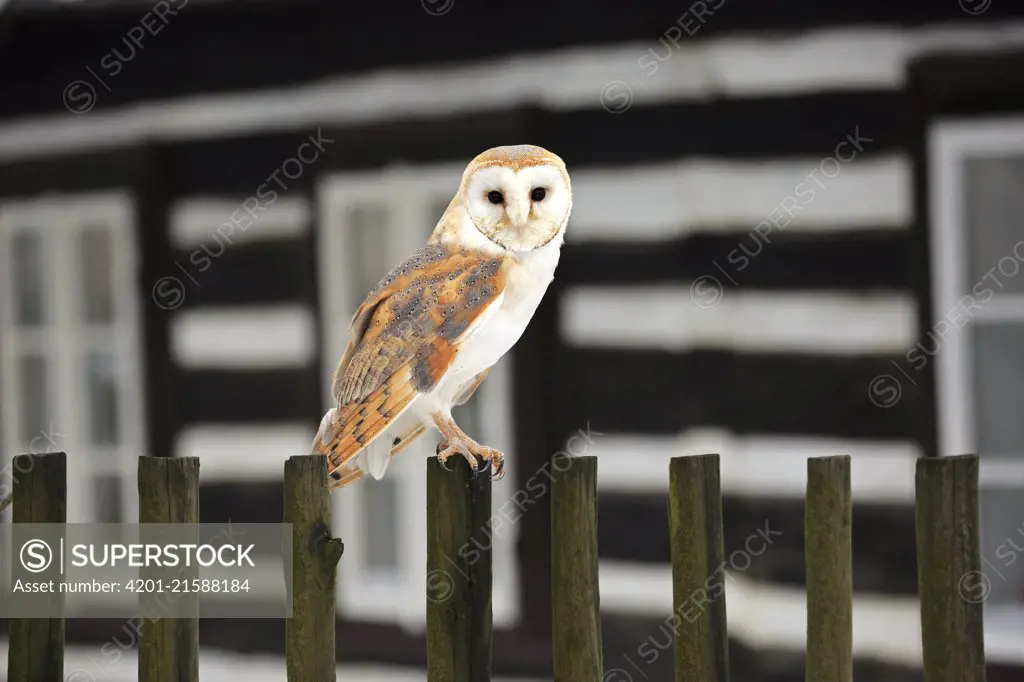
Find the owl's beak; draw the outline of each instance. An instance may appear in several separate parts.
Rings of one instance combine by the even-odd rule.
[[[507,204],[506,209],[509,219],[516,230],[521,236],[526,227],[529,219],[530,205],[528,202],[524,202],[517,200],[511,200]]]

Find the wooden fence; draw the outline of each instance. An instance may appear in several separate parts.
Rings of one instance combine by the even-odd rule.
[[[426,596],[427,602],[427,679],[431,682],[483,682],[490,679],[491,630],[490,478],[472,475],[462,458],[452,472],[443,471],[435,459],[428,460]],[[981,603],[961,597],[962,578],[980,573],[977,456],[918,460],[916,476],[916,531],[925,682],[980,682],[985,679]],[[719,462],[717,454],[675,458],[670,461],[669,517],[674,603],[665,605],[674,629],[675,680],[691,682],[725,682],[729,676],[724,582],[715,596],[708,593],[708,581],[724,563]],[[551,489],[553,650],[554,679],[558,682],[599,682],[603,676],[598,580],[596,457],[578,457],[553,468]],[[850,458],[838,456],[809,459],[805,518],[807,602],[807,682],[852,682],[852,619]],[[285,642],[289,682],[322,682],[335,679],[335,575],[344,547],[329,531],[329,499],[324,458],[298,455],[284,465],[284,522],[293,524],[293,617],[287,621]],[[197,522],[199,463],[196,458],[143,458],[139,462],[140,522]],[[198,679],[198,618],[177,618],[149,622],[140,633],[138,674],[140,682],[191,682]],[[8,682],[61,682],[63,673],[64,620],[54,619],[11,619]],[[21,455],[14,490],[14,523],[65,523],[65,454]],[[686,608],[700,594],[702,609]]]

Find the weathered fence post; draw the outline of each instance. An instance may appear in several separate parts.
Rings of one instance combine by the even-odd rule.
[[[982,572],[979,547],[978,456],[965,456],[918,459],[916,473],[916,526],[918,581],[921,609],[923,649],[924,682],[980,682],[985,680],[982,604],[988,593],[989,577]]]
[[[170,458],[145,456],[138,459],[139,520],[140,524],[199,524],[199,459],[195,457]],[[138,670],[139,682],[197,682],[199,654],[199,622],[197,606],[196,617],[182,618],[148,618],[144,608],[140,624]],[[189,600],[196,606],[199,595],[175,595],[183,601]],[[143,596],[143,601],[157,605],[160,595]]]
[[[490,523],[491,509],[491,480],[487,471],[474,476],[463,457],[453,457],[448,463],[452,470],[447,472],[436,458],[427,459],[427,573],[426,578],[427,614],[427,665],[429,682],[489,682],[492,639],[492,544]]]
[[[319,455],[290,456],[284,467],[284,522],[292,524],[292,617],[286,620],[286,661],[288,682],[323,682],[336,679],[336,650],[335,603],[336,569],[344,550],[342,541],[330,535],[330,492],[327,486],[327,459]]]
[[[551,520],[553,647],[554,679],[558,682],[589,682],[601,679],[603,674],[602,644],[599,599],[597,533],[597,457],[564,458],[569,465],[563,469],[554,464],[556,471],[552,478],[551,503]]]
[[[13,502],[12,521],[16,524],[39,523],[66,523],[66,454],[60,453],[18,455],[13,461]],[[65,638],[65,619],[61,617],[44,619],[27,618],[12,618],[10,624],[7,680],[11,682],[62,682]],[[63,603],[64,595],[58,593],[49,595],[51,605]]]
[[[849,456],[814,457],[808,460],[805,514],[805,552],[807,603],[807,629],[806,682],[852,682],[852,510]]]
[[[675,656],[675,679],[679,682],[728,682],[728,650],[725,599],[725,567],[718,454],[672,458],[670,465],[669,520],[673,574],[673,621],[676,625]]]

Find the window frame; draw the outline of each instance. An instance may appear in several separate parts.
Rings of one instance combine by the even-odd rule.
[[[931,321],[940,319],[971,286],[968,241],[965,162],[970,157],[1019,155],[1024,158],[1024,117],[1023,113],[996,118],[944,119],[931,124],[927,130],[927,210],[930,217],[929,236],[932,307]],[[939,457],[979,452],[976,419],[977,398],[972,380],[974,339],[972,331],[979,325],[1020,321],[1024,325],[1024,294],[1009,294],[1013,299],[998,302],[994,299],[967,322],[963,328],[943,339],[943,346],[936,356],[935,382],[937,395],[936,430]],[[1024,620],[1024,604],[995,602],[985,604],[986,653],[1013,651],[1008,642]],[[981,456],[979,464],[979,493],[1024,489],[1024,456],[1019,460]],[[997,568],[983,556],[993,548],[982,546],[985,579],[992,581],[990,570],[999,578],[1004,578]]]
[[[91,483],[104,474],[120,477],[120,515],[122,522],[134,522],[138,513],[137,482],[137,457],[144,452],[146,430],[141,351],[141,329],[137,282],[138,258],[131,197],[125,192],[111,192],[47,196],[30,200],[4,200],[0,205],[0,328],[0,434],[6,464],[15,453],[27,451],[33,444],[20,442],[16,362],[25,347],[40,346],[52,374],[48,378],[50,425],[56,445],[42,444],[33,451],[66,451],[69,482],[88,477]],[[39,236],[45,258],[42,274],[47,318],[39,330],[20,330],[13,325],[14,295],[8,279],[11,237],[26,230]],[[118,442],[110,447],[89,444],[89,411],[81,408],[88,403],[84,358],[86,351],[111,347],[117,360]],[[77,244],[85,229],[98,226],[110,233],[112,320],[93,329],[81,318],[86,308],[80,298],[84,260]],[[99,497],[95,486],[70,486],[66,508],[69,522],[94,521]]]
[[[359,300],[368,292],[355,292],[338,264],[346,239],[345,212],[359,204],[378,204],[389,209],[387,256],[392,267],[426,243],[429,233],[423,226],[441,219],[433,214],[440,202],[449,200],[458,188],[463,168],[452,164],[434,164],[414,167],[397,165],[375,171],[330,173],[320,179],[316,190],[318,255],[323,362],[323,376],[330,378],[346,344],[352,313],[350,301]],[[404,467],[391,463],[386,477],[399,476],[398,584],[380,583],[358,559],[367,552],[362,521],[349,511],[363,508],[362,496],[370,492],[370,485],[352,485],[332,497],[332,519],[346,543],[346,559],[339,571],[337,602],[341,618],[398,623],[413,631],[425,627],[426,505],[426,466],[410,460],[432,456],[436,436],[428,433],[402,453]],[[478,403],[482,431],[477,439],[505,449],[508,467],[515,466],[511,368],[507,359],[496,364],[472,400]],[[518,529],[514,526],[494,534],[493,555],[494,578],[492,604],[495,626],[512,626],[520,616],[518,558],[515,551]],[[493,509],[498,510],[513,496],[513,488],[494,486]],[[323,383],[324,410],[334,406],[329,379]]]
[[[970,288],[968,254],[968,229],[966,223],[965,162],[969,157],[983,155],[1001,156],[1017,153],[1024,157],[1024,115],[974,120],[944,120],[935,123],[928,128],[929,189],[931,285],[933,295],[932,320],[940,319]],[[1010,294],[1015,300],[987,305],[965,323],[964,330],[944,338],[942,351],[936,354],[937,431],[939,454],[977,453],[978,441],[976,430],[976,398],[971,377],[974,339],[970,331],[974,325],[1017,320],[1024,322],[1024,295]],[[981,481],[987,487],[1024,487],[1024,463],[1001,462],[985,459],[981,467]]]

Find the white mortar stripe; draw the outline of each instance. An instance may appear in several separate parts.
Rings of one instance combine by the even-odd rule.
[[[806,605],[804,589],[797,587],[782,587],[750,580],[734,570],[726,580],[726,609],[730,636],[755,649],[770,648],[788,650],[803,650],[806,638]],[[920,612],[917,599],[913,597],[854,595],[854,614],[853,651],[855,656],[872,657],[891,663],[919,666],[921,658]],[[639,614],[669,617],[673,608],[671,567],[667,565],[649,565],[604,560],[599,563],[599,578],[602,610],[610,613]],[[614,661],[606,661],[606,670],[615,666]]]
[[[304,199],[290,198],[279,198],[263,207],[254,208],[251,215],[243,205],[248,197],[228,198],[194,197],[176,202],[170,209],[170,239],[175,246],[183,248],[198,246],[202,244],[210,245],[214,253],[218,253],[220,248],[215,242],[230,245],[291,237],[299,237],[309,231],[311,218],[308,202]],[[253,186],[253,197],[257,188]]]
[[[284,462],[289,456],[308,454],[316,429],[307,424],[281,423],[265,425],[206,425],[187,428],[178,437],[175,448],[175,455],[183,457],[200,457],[203,483],[269,481],[282,480]]]
[[[737,225],[753,228],[763,221],[776,221],[769,232],[846,231],[852,228],[876,229],[903,228],[911,222],[911,170],[909,160],[903,154],[881,157],[857,158],[845,164],[826,163],[824,176],[820,158],[759,162],[692,160],[666,164],[582,170],[573,174],[573,211],[568,240],[615,239],[659,239],[699,229],[735,232]],[[870,137],[872,131],[862,130],[860,135]],[[863,149],[870,150],[870,142],[863,142]],[[784,212],[783,201],[791,213]]]
[[[983,489],[1005,489],[1018,490],[1024,487],[1024,461],[1021,461],[1019,453],[1008,454],[1004,453],[983,453],[979,462],[979,482]]]
[[[232,368],[251,369],[286,366],[304,366],[313,360],[315,349],[314,321],[311,311],[303,306],[286,306],[278,308],[246,309],[210,309],[180,313],[173,318],[170,327],[171,351],[176,363],[185,368]]]
[[[694,290],[690,286],[576,287],[567,291],[562,302],[562,337],[570,344],[579,346],[682,351],[694,349],[725,349],[752,352],[801,352],[815,354],[863,355],[906,351],[916,340],[914,302],[912,296],[901,294],[846,294],[802,292],[762,293],[733,288],[726,278],[709,264],[708,276],[718,276],[719,287],[704,290],[703,285],[714,286],[708,279]],[[717,299],[718,303],[709,307],[699,307]]]
[[[856,503],[912,503],[914,496],[914,475],[916,458],[923,454],[917,445],[908,441],[860,441],[851,439],[766,435],[735,436],[722,429],[690,429],[677,436],[656,436],[641,434],[608,434],[594,440],[586,454],[598,456],[598,484],[603,491],[664,494],[668,491],[669,461],[672,457],[715,453],[720,455],[722,490],[724,494],[776,499],[804,499],[808,458],[835,455],[851,455],[851,490]]]
[[[934,50],[991,50],[1024,44],[1024,22],[983,23],[967,18],[963,23],[913,29],[863,28],[804,32],[786,37],[730,37],[690,43],[681,47],[652,74],[638,63],[653,46],[664,52],[655,35],[647,42],[614,46],[579,48],[536,54],[513,55],[463,66],[430,69],[399,69],[328,79],[295,87],[259,91],[238,95],[195,96],[128,106],[112,112],[94,112],[72,119],[64,112],[20,119],[0,127],[0,159],[6,160],[132,144],[144,139],[180,139],[279,130],[333,123],[357,123],[379,120],[383,111],[397,119],[539,104],[556,109],[600,107],[599,93],[610,80],[644,85],[636,94],[638,104],[716,97],[793,94],[826,89],[902,88],[908,60]]]
[[[64,668],[67,682],[85,682],[89,680],[102,680],[106,682],[136,682],[138,678],[138,660],[137,649],[133,647],[120,647],[115,643],[105,641],[92,644],[70,644],[65,648]],[[221,651],[204,646],[199,651],[199,676],[206,682],[232,682],[243,679],[247,682],[281,682],[287,678],[284,657],[264,654],[240,654]],[[365,664],[342,664],[337,666],[337,679],[349,682],[423,682],[426,673],[424,669],[406,667]],[[0,644],[0,664],[5,670],[9,654],[9,639],[1,639]],[[495,677],[493,682],[539,682],[535,679]],[[129,625],[126,632],[118,635],[121,641],[129,642],[133,633]],[[237,621],[241,627],[245,621]]]
[[[806,594],[802,587],[776,586],[747,578],[740,572],[732,571],[727,579],[725,595],[729,635],[753,648],[803,651],[806,643]],[[917,597],[865,594],[854,594],[853,611],[853,654],[858,657],[873,658],[889,663],[920,667],[922,657],[920,607]],[[671,566],[639,564],[604,560],[599,563],[599,579],[602,611],[607,613],[640,614],[669,618],[672,610]],[[1017,605],[997,607],[985,606],[985,654],[988,663],[1024,664],[1024,652],[1019,643],[1019,633],[1024,622],[1024,610]],[[613,660],[605,660],[605,671],[620,666]],[[656,630],[651,635],[662,641],[664,634]],[[683,613],[692,613],[692,609],[684,609]],[[638,647],[647,639],[636,642]]]

